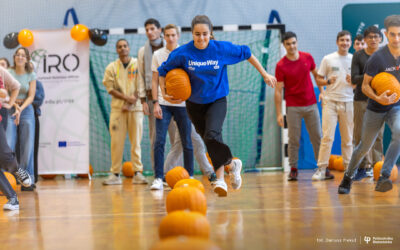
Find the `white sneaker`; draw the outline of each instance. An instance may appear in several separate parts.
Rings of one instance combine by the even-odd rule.
[[[313,173],[312,180],[316,181],[320,181],[325,180],[325,178],[326,168],[318,168],[314,174]]]
[[[227,186],[226,182],[222,179],[218,179],[213,183],[215,184],[214,188],[214,192],[218,194],[219,197],[226,196],[227,196]]]
[[[236,159],[232,160],[232,164],[233,163],[229,173],[231,184],[233,189],[239,189],[241,186],[242,182],[241,173],[242,165],[242,161],[239,159]]]
[[[158,178],[154,179],[154,180],[150,188],[152,190],[163,190],[163,182],[161,178]]]
[[[369,177],[373,177],[373,168],[367,168],[366,175]]]
[[[106,180],[103,181],[103,185],[121,185],[122,183],[122,181],[120,177],[115,175],[116,174],[111,173]]]
[[[15,197],[11,197],[8,201],[3,207],[4,210],[8,210],[12,211],[15,210],[19,210],[19,202],[16,196]]]
[[[133,175],[132,183],[135,184],[148,184],[148,181],[145,177],[141,172],[136,172],[134,176]]]

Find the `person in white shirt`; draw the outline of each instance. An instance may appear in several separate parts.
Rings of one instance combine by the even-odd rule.
[[[162,91],[165,91],[165,86],[159,86],[158,67],[165,61],[166,61],[171,51],[178,47],[179,31],[175,25],[171,24],[164,27],[164,35],[166,43],[166,46],[154,52],[152,63],[152,71],[153,73],[152,82],[153,112],[156,119],[156,135],[153,151],[154,149],[155,179],[151,187],[152,190],[163,190],[164,164],[164,151],[166,139],[166,135],[172,118],[174,119],[177,125],[181,140],[183,149],[184,161],[184,166],[190,176],[193,176],[193,150],[191,138],[191,122],[186,111],[185,102],[177,103],[174,101],[163,98]]]
[[[351,34],[345,30],[338,33],[336,42],[338,50],[324,57],[318,70],[317,81],[317,86],[327,86],[323,96],[322,107],[322,127],[323,137],[321,142],[318,160],[318,168],[312,177],[312,180],[325,180],[325,173],[328,165],[337,122],[339,123],[341,138],[341,146],[343,159],[343,163],[346,168],[349,163],[352,152],[353,114],[353,87],[351,81],[351,69],[352,55],[348,52],[351,45]]]

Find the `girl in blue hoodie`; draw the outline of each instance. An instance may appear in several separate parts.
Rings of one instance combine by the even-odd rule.
[[[203,139],[212,162],[217,176],[217,181],[215,182],[214,191],[220,196],[227,196],[227,186],[224,180],[224,166],[229,164],[230,174],[230,179],[233,189],[239,189],[242,181],[240,174],[242,166],[240,159],[236,159],[232,160],[233,157],[229,147],[223,142],[222,135],[222,128],[227,109],[227,102],[226,97],[229,92],[229,87],[227,75],[227,65],[239,63],[244,60],[248,60],[260,73],[269,86],[274,87],[276,83],[275,77],[267,73],[259,62],[256,57],[252,55],[249,47],[244,45],[236,45],[226,41],[217,41],[213,40],[213,27],[209,18],[204,15],[200,15],[193,18],[191,26],[192,30],[193,41],[190,42],[172,51],[167,60],[158,68],[160,85],[164,98],[172,102],[180,102],[183,100],[174,100],[172,97],[165,94],[165,77],[168,72],[173,69],[178,68],[184,69],[189,76],[192,90],[190,98],[186,102],[186,108],[190,118],[196,129],[196,130]]]

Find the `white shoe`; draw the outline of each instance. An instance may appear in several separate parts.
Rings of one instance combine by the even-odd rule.
[[[8,210],[12,211],[15,210],[19,210],[19,202],[16,196],[15,197],[11,197],[8,201],[3,207],[4,210]]]
[[[136,172],[134,176],[133,175],[132,183],[135,184],[148,184],[148,181],[145,177],[141,172]]]
[[[236,159],[232,160],[232,166],[229,173],[231,184],[233,189],[238,189],[241,187],[242,181],[241,175],[242,163],[240,159]]]
[[[373,168],[368,168],[366,172],[366,175],[369,177],[373,177]]]
[[[115,175],[116,174],[111,173],[106,180],[103,181],[103,185],[121,185],[122,183],[122,181],[120,177]]]
[[[218,179],[213,183],[215,184],[214,188],[214,192],[218,194],[219,197],[226,196],[227,196],[227,186],[226,182],[222,179]]]
[[[154,179],[154,180],[150,188],[152,190],[163,190],[163,182],[161,178],[158,178]]]
[[[313,173],[312,180],[316,181],[320,181],[325,180],[325,178],[326,168],[318,168],[314,174]]]

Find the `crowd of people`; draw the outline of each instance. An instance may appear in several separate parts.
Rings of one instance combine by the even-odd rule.
[[[234,158],[230,149],[223,141],[222,129],[227,111],[227,96],[229,92],[227,66],[246,60],[259,72],[266,84],[275,89],[275,105],[278,125],[284,127],[286,117],[289,139],[288,151],[290,168],[288,181],[296,181],[298,176],[298,154],[302,119],[304,119],[310,137],[318,167],[312,177],[314,181],[335,179],[327,168],[337,123],[339,122],[343,160],[346,171],[338,191],[341,195],[349,193],[353,182],[371,176],[371,169],[376,162],[382,160],[383,151],[382,140],[384,122],[388,124],[393,134],[382,169],[382,174],[376,185],[376,191],[384,192],[391,189],[390,172],[400,153],[399,107],[395,94],[384,93],[378,96],[370,86],[371,79],[380,72],[388,72],[400,80],[400,15],[388,16],[384,22],[388,44],[379,49],[384,34],[375,26],[366,28],[363,34],[355,38],[353,55],[348,52],[353,42],[349,31],[340,31],[336,37],[337,51],[325,56],[318,68],[311,54],[298,50],[297,37],[294,32],[286,32],[282,37],[282,42],[287,54],[277,63],[275,76],[268,74],[247,46],[214,40],[212,23],[207,16],[200,15],[193,18],[191,25],[193,41],[179,46],[180,31],[176,25],[169,24],[162,28],[158,20],[150,18],[144,24],[148,41],[139,49],[137,58],[132,57],[127,39],[119,39],[115,45],[118,58],[107,66],[104,73],[103,83],[111,98],[111,107],[109,129],[111,140],[111,162],[110,175],[103,181],[103,185],[122,185],[121,174],[125,137],[128,132],[131,148],[131,161],[134,169],[133,184],[149,184],[147,179],[142,173],[141,145],[144,116],[148,117],[152,167],[155,174],[150,190],[162,190],[165,185],[165,173],[175,166],[182,165],[193,179],[194,158],[212,184],[214,192],[221,196],[226,196],[228,189],[224,177],[224,168],[228,169],[232,188],[239,189],[242,183],[242,163],[240,159]],[[0,121],[0,169],[13,173],[22,185],[21,191],[34,191],[37,178],[37,154],[40,108],[44,98],[44,91],[35,74],[28,49],[21,47],[15,51],[12,67],[5,58],[0,58]],[[188,74],[191,85],[191,95],[187,101],[175,99],[167,94],[165,79],[168,72],[177,68],[183,69]],[[18,209],[18,198],[0,170],[0,188],[9,200],[4,209]],[[322,101],[322,120],[319,113],[311,75],[313,76],[320,92],[318,99]],[[170,139],[171,148],[165,160],[164,155],[167,131]],[[282,109],[283,98],[286,104],[286,113]],[[213,60],[213,64],[201,63]],[[211,161],[207,160],[206,151]]]

